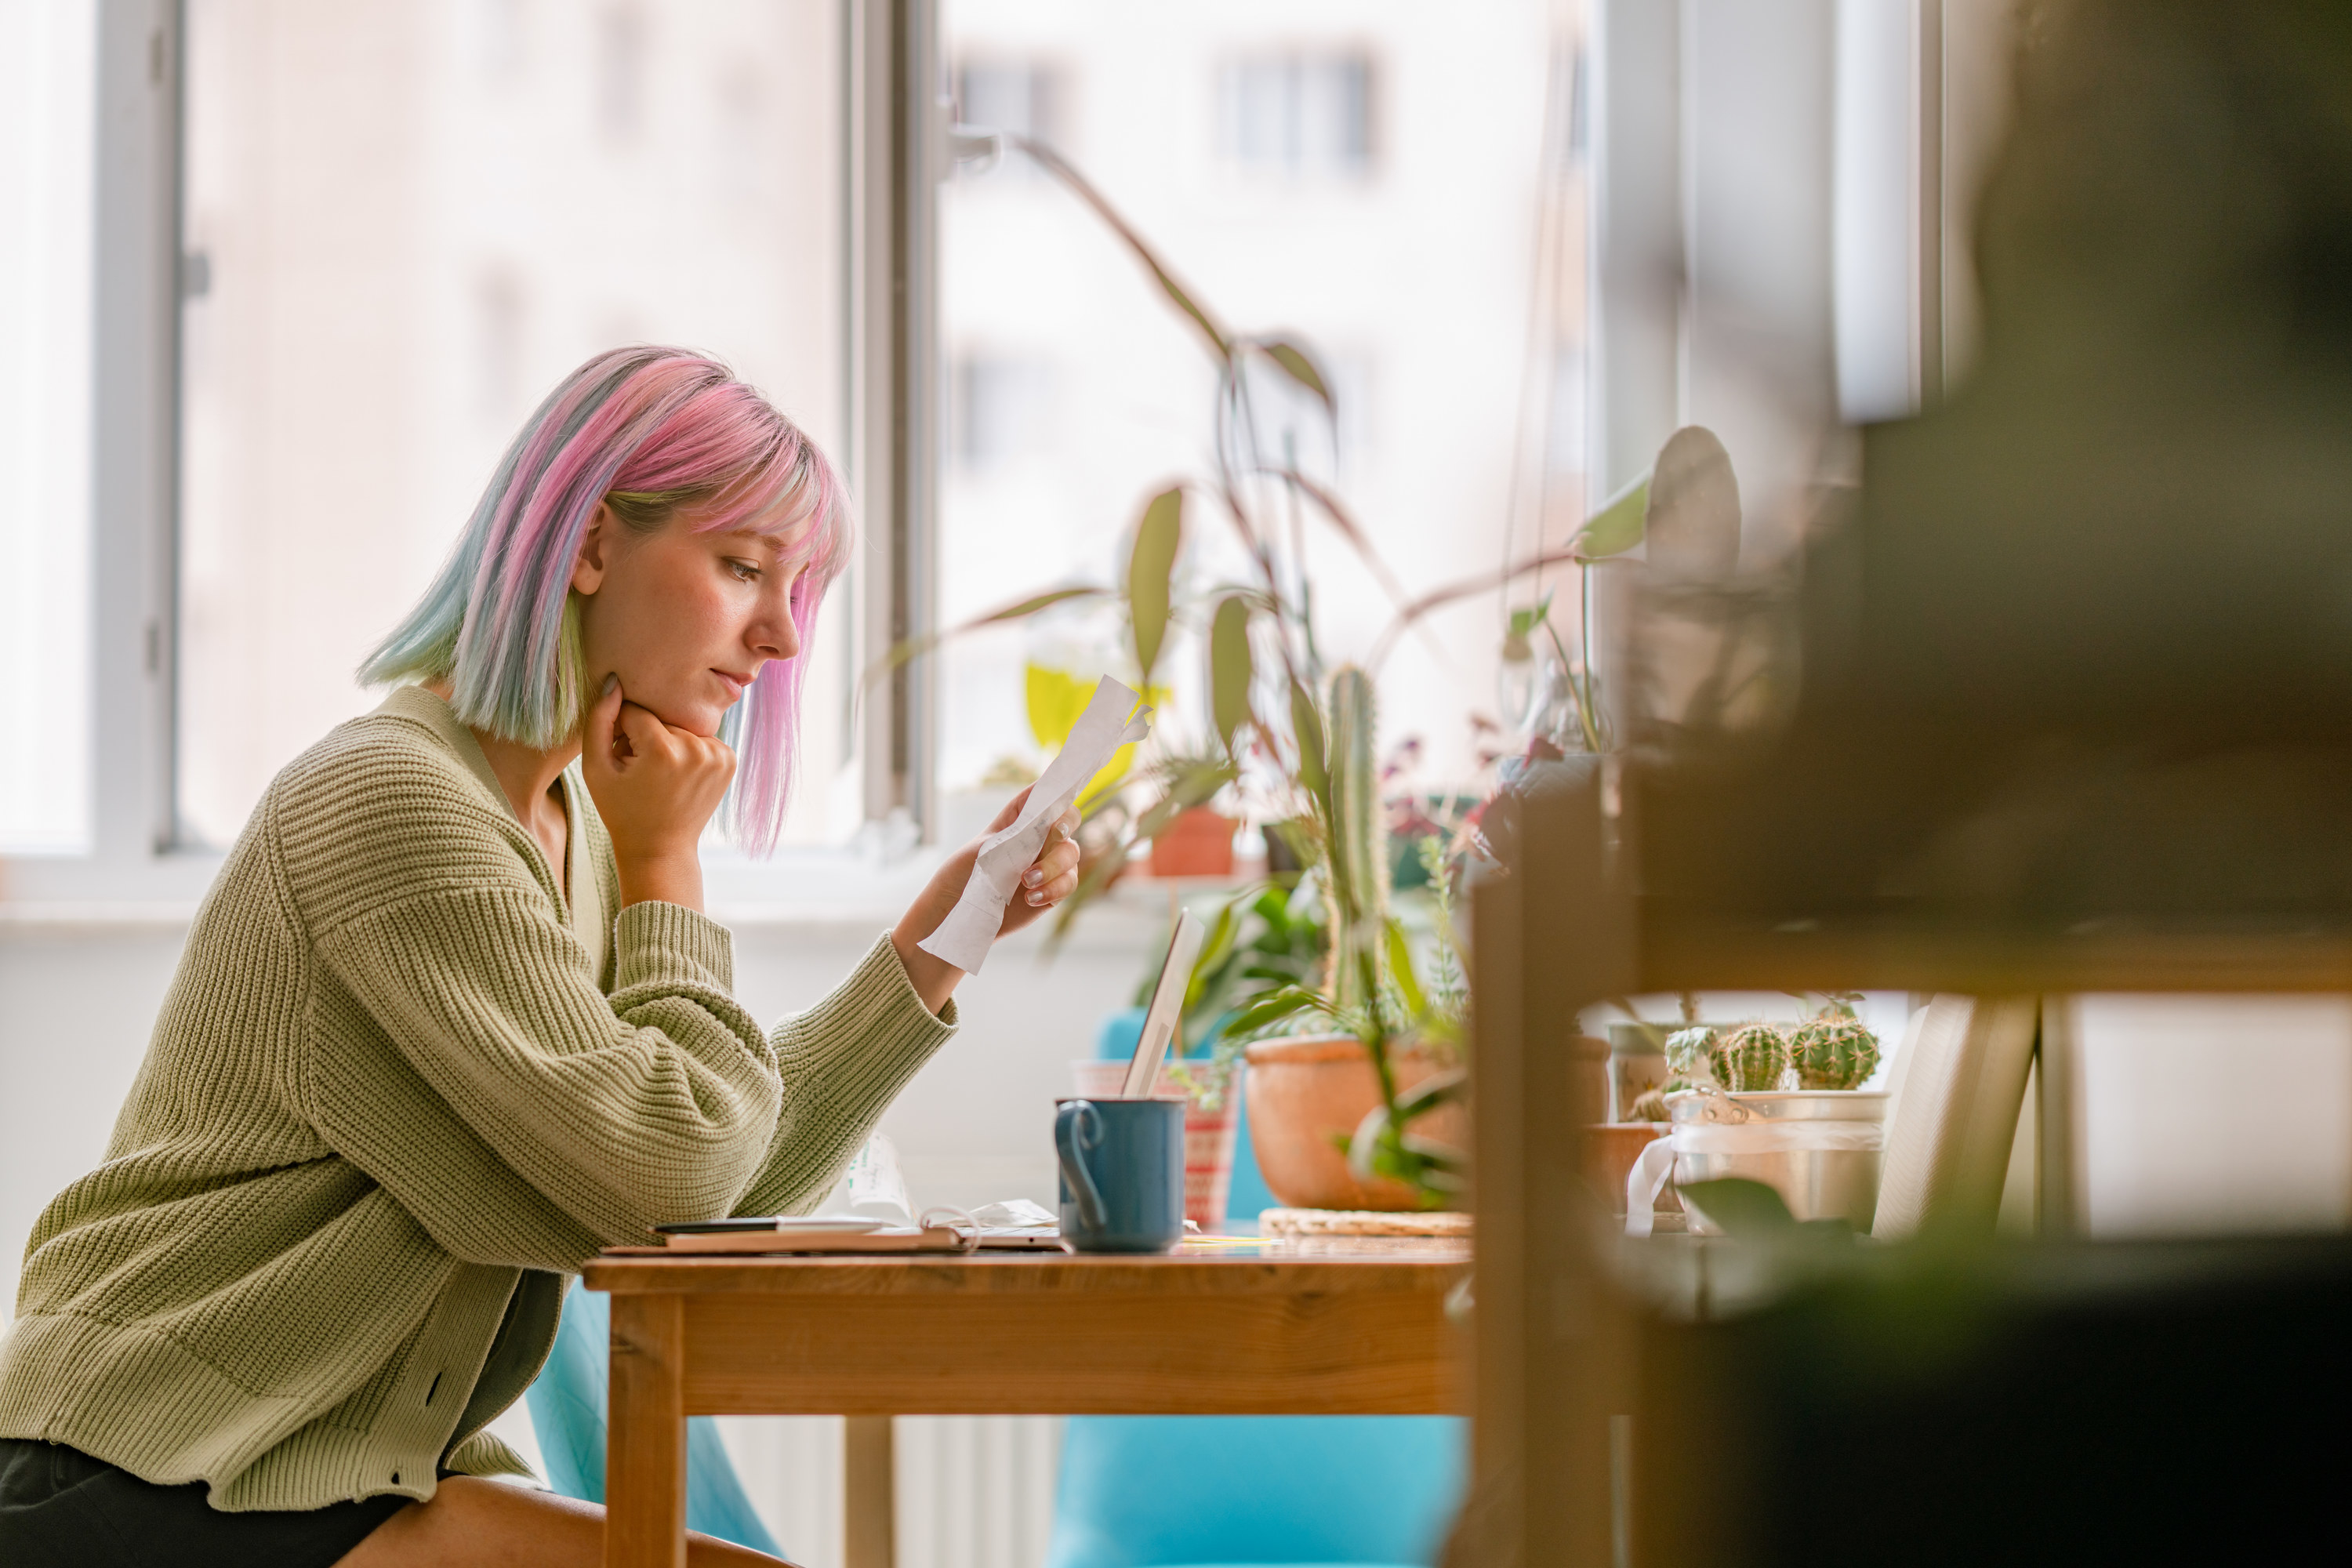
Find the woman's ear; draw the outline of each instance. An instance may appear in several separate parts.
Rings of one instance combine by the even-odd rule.
[[[571,589],[584,595],[595,594],[605,574],[607,554],[613,539],[614,521],[609,504],[600,501],[591,518],[580,545],[571,579]]]

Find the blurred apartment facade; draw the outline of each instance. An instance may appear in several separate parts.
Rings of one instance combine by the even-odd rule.
[[[842,437],[841,95],[837,6],[820,0],[705,0],[575,5],[547,0],[193,0],[188,19],[179,784],[184,828],[195,841],[226,844],[272,773],[333,723],[373,705],[349,672],[417,596],[457,536],[505,445],[554,381],[595,351],[630,341],[677,342],[718,353],[835,451]],[[838,703],[813,702],[798,837],[824,837],[843,753]],[[840,659],[838,626],[816,651],[821,664]]]
[[[1339,402],[1337,438],[1318,408],[1271,376],[1252,384],[1265,447],[1338,487],[1411,593],[1533,552],[1547,503],[1556,535],[1582,498],[1584,201],[1580,6],[1570,0],[1517,0],[1438,10],[1384,0],[1156,7],[1058,0],[950,0],[942,14],[958,109],[965,122],[1037,137],[1074,161],[1231,330],[1290,336],[1317,351]],[[1212,473],[1213,366],[1146,275],[1068,192],[1018,156],[989,173],[960,174],[942,193],[941,334],[949,434],[941,477],[941,619],[953,625],[1059,581],[1112,582],[1143,499],[1173,478]],[[1027,753],[1020,668],[1029,659],[1126,674],[1109,621],[1077,615],[973,637],[943,666],[941,783],[971,785],[998,760]],[[1428,636],[1406,638],[1384,672],[1382,735],[1424,740],[1431,779],[1465,779],[1476,765],[1465,709],[1492,710],[1499,601],[1488,594],[1432,619]],[[1310,518],[1304,521],[1328,657],[1363,658],[1393,613],[1378,582]],[[1198,589],[1236,578],[1242,563],[1223,518],[1195,507],[1190,575]],[[1203,731],[1199,645],[1185,637],[1162,660],[1179,730]]]
[[[830,0],[358,0],[326,9],[286,0],[192,0],[188,18],[178,785],[184,834],[226,845],[273,772],[332,724],[373,705],[348,673],[445,558],[506,442],[552,382],[593,352],[625,341],[679,342],[719,353],[839,454],[845,433],[843,8]],[[1270,439],[1340,488],[1413,593],[1532,551],[1547,503],[1557,524],[1580,506],[1582,203],[1574,0],[1513,0],[1440,14],[1387,0],[1164,7],[949,0],[941,53],[964,119],[1042,135],[1084,167],[1236,329],[1291,333],[1321,352],[1341,405],[1337,441],[1313,408],[1274,384],[1259,390]],[[1068,195],[1019,160],[942,188],[940,617],[950,624],[1049,582],[1108,579],[1140,499],[1171,475],[1208,471],[1213,374],[1131,262]],[[953,790],[1029,745],[1019,668],[1031,657],[1118,668],[1105,627],[1075,620],[961,643],[941,658],[940,780]],[[1440,779],[1475,766],[1464,708],[1491,708],[1498,601],[1488,595],[1436,617],[1389,666],[1383,731],[1423,737]],[[861,806],[849,717],[853,595],[841,594],[816,650],[795,841],[840,841]],[[1361,657],[1391,613],[1377,584],[1326,537],[1309,542],[1332,656]],[[1214,582],[1234,565],[1220,522],[1196,516],[1195,576]],[[1197,676],[1183,645],[1172,653],[1180,724]]]

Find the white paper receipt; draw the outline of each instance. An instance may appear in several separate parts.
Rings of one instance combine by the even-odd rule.
[[[1150,732],[1154,710],[1137,707],[1138,694],[1117,680],[1104,677],[1065,743],[1034,787],[1014,822],[982,841],[972,875],[957,905],[935,931],[919,944],[922,950],[967,973],[979,973],[1002,924],[1004,910],[1018,887],[1020,877],[1043,850],[1053,824],[1120,746],[1143,740]]]

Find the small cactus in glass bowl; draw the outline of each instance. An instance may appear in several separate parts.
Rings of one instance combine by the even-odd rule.
[[[1779,1026],[1757,1021],[1717,1038],[1709,1050],[1709,1064],[1716,1080],[1733,1094],[1777,1091],[1790,1063],[1790,1043]]]
[[[1802,1090],[1852,1090],[1867,1079],[1879,1063],[1881,1052],[1876,1036],[1851,1015],[1841,1016],[1826,1013],[1795,1027],[1788,1037],[1790,1054]]]

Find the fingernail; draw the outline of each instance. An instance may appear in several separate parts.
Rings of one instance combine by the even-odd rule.
[[[1042,907],[1045,901],[1045,897],[1041,891],[1033,890],[1026,895],[1028,903],[1034,907]]]
[[[604,696],[609,696],[618,686],[617,673],[610,673],[607,677],[600,690],[600,699]]]
[[[1042,885],[1043,879],[1042,870],[1033,867],[1023,873],[1024,884],[1033,889]]]

